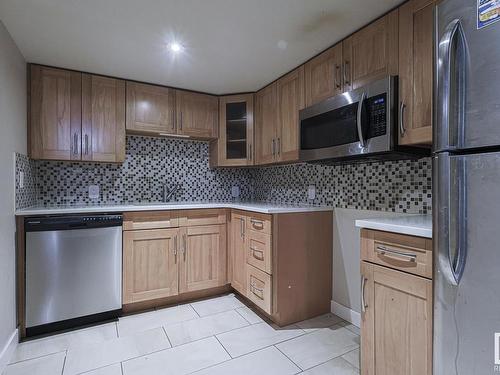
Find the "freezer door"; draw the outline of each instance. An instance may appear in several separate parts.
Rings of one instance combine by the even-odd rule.
[[[26,324],[28,328],[36,326],[113,310],[121,309],[122,301],[122,227],[108,227],[104,228],[31,232],[26,233]]]
[[[495,353],[495,333],[500,331],[500,152],[458,156],[451,156],[444,152],[433,159],[435,205],[433,209],[434,215],[434,252],[435,260],[434,289],[434,375],[448,375],[495,374],[495,359],[500,353]]]
[[[478,30],[477,19],[479,0],[444,0],[439,3],[436,10],[436,45],[435,104],[434,151],[477,148],[500,145],[500,87],[498,83],[500,78],[500,21]]]

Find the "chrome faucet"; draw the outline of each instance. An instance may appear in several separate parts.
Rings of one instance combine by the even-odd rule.
[[[176,184],[171,188],[169,188],[167,184],[164,184],[163,187],[163,202],[166,203],[170,201],[173,195],[181,189],[181,185],[180,184]]]

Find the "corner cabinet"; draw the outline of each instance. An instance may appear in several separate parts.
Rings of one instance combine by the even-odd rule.
[[[30,87],[29,100],[30,104],[29,123],[29,142],[30,155],[33,159],[114,162],[123,162],[125,158],[125,83],[121,80],[35,65],[30,66]]]
[[[254,164],[254,94],[246,94],[244,95],[236,95],[221,97],[219,100],[219,138],[210,144],[210,166],[215,167],[242,166],[249,166]]]
[[[436,3],[432,0],[412,0],[400,6],[399,13],[399,95],[400,99],[399,108],[399,145],[432,145],[433,69],[433,24],[434,20],[433,13]]]

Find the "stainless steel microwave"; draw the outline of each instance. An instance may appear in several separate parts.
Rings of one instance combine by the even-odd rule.
[[[428,151],[415,148],[397,147],[397,77],[390,76],[360,88],[330,98],[300,111],[300,161],[315,162],[329,164],[354,160],[362,161],[379,160],[393,160],[411,158],[417,158],[428,153]]]

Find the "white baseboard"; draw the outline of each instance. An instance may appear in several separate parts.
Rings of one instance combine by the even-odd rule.
[[[360,327],[361,315],[357,312],[341,304],[334,301],[331,301],[331,311],[336,315],[345,320],[358,327]]]
[[[18,329],[16,329],[12,334],[2,350],[1,349],[0,356],[0,374],[2,374],[6,367],[10,362],[11,358],[15,351],[19,341],[18,333]]]

